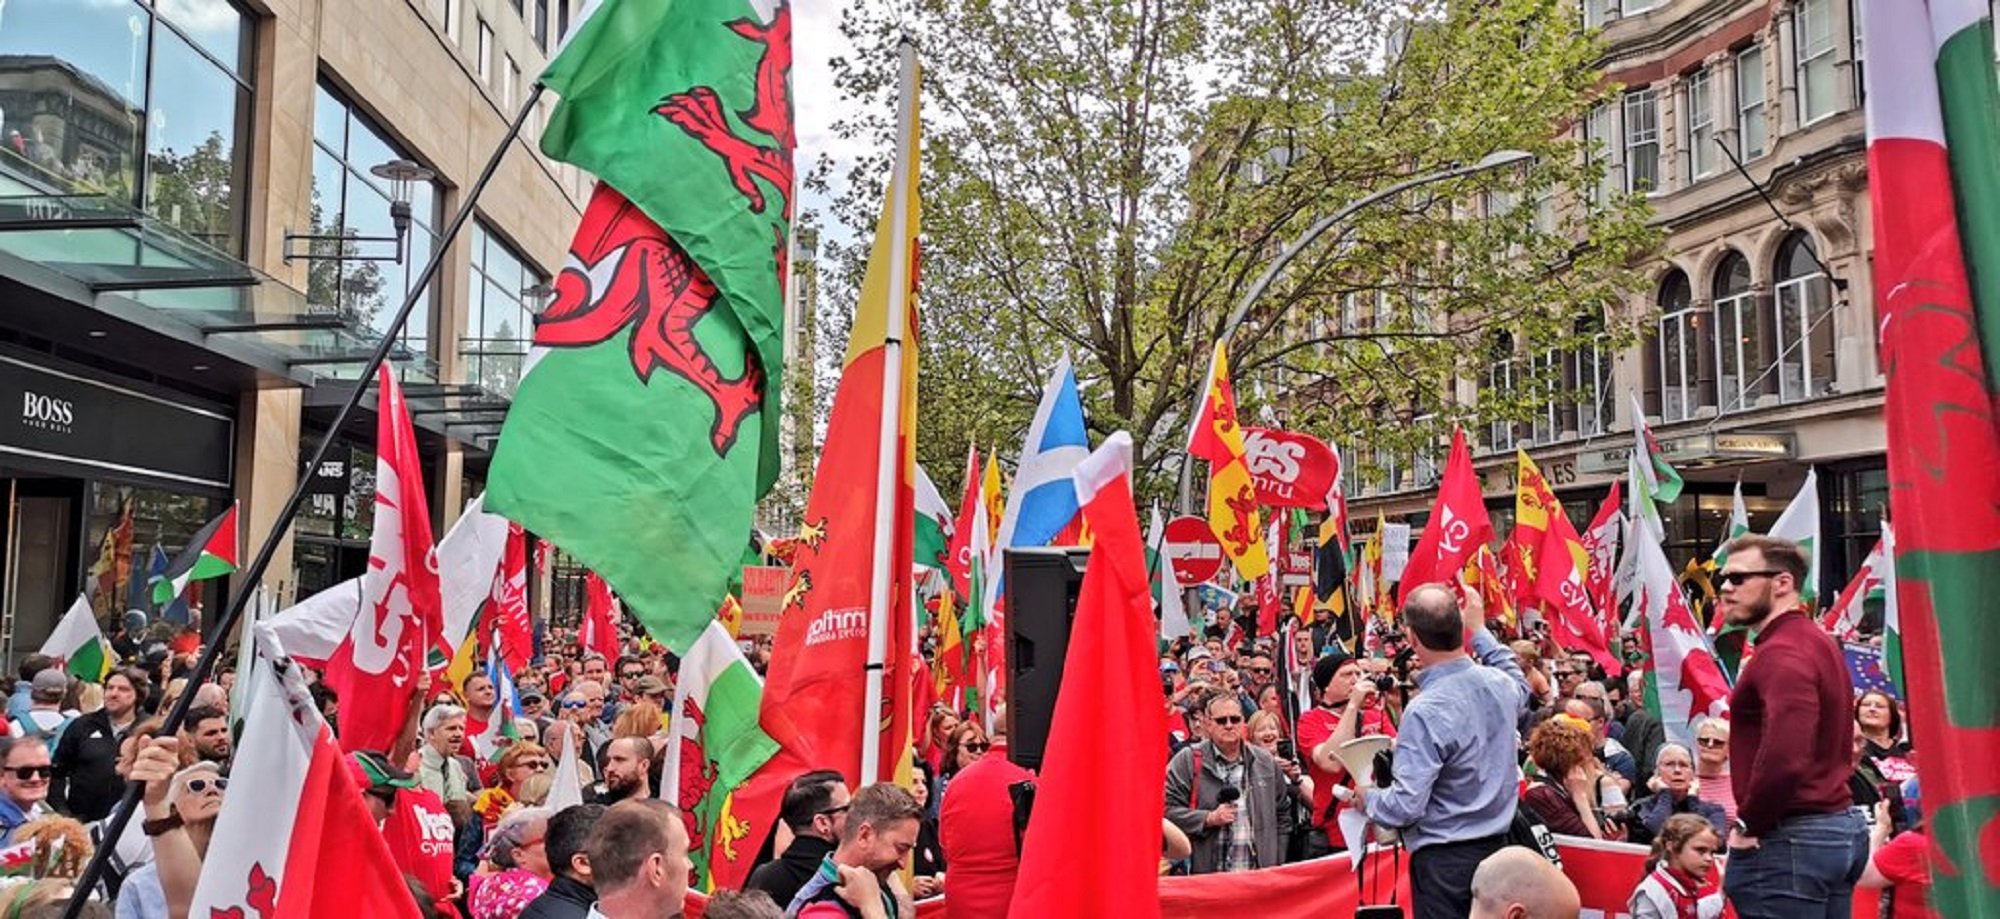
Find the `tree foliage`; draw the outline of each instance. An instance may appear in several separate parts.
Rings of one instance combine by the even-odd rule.
[[[969,440],[1014,451],[1051,365],[1065,352],[1075,360],[1092,429],[1132,431],[1142,471],[1174,473],[1207,356],[1235,305],[1285,243],[1344,204],[1403,180],[1516,149],[1533,154],[1532,162],[1424,186],[1355,213],[1302,252],[1250,312],[1228,344],[1246,423],[1271,414],[1343,447],[1430,454],[1451,425],[1526,418],[1553,399],[1574,399],[1556,362],[1524,362],[1509,388],[1477,390],[1501,330],[1523,355],[1629,344],[1634,327],[1606,309],[1638,280],[1627,266],[1654,241],[1642,200],[1617,194],[1591,203],[1604,170],[1572,129],[1610,89],[1593,63],[1599,51],[1568,3],[1550,0],[1449,3],[1376,0],[1154,0],[1089,5],[1053,0],[916,0],[896,13],[869,4],[848,9],[842,25],[859,53],[834,63],[852,113],[837,130],[889,150],[897,42],[905,32],[919,41],[924,69],[921,457],[931,470],[957,469]],[[886,163],[856,163],[834,208],[847,227],[871,226]],[[827,286],[834,302],[849,303],[867,238],[833,253],[847,276]],[[823,164],[814,179],[825,189],[836,179]]]

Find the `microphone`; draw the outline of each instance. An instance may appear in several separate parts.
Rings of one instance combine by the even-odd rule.
[[[1239,800],[1242,795],[1241,790],[1234,786],[1226,786],[1218,792],[1216,799],[1217,806],[1232,804]]]

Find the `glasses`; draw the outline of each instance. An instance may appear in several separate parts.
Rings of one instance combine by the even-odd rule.
[[[1248,673],[1260,675],[1270,675],[1275,671],[1270,667],[1251,667],[1246,669]]]
[[[562,703],[563,709],[576,710],[583,709],[589,707],[589,702],[580,700],[569,700]]]
[[[635,671],[626,672],[621,674],[621,679],[630,680],[639,679],[645,675],[644,671]]]
[[[526,768],[533,771],[545,771],[553,767],[550,761],[544,760],[526,761],[515,764],[517,767]]]
[[[37,779],[48,780],[52,775],[53,769],[52,765],[41,765],[37,766],[29,766],[7,767],[7,771],[11,773],[17,780],[25,782]]]
[[[816,815],[835,816],[845,813],[851,809],[851,804],[847,805],[842,805],[822,810],[816,812]]]
[[[1245,719],[1242,715],[1227,715],[1225,716],[1211,716],[1210,720],[1216,724],[1226,726],[1235,725],[1244,723]]]
[[[212,789],[218,792],[226,790],[229,781],[224,777],[206,778],[197,778],[189,779],[186,783],[186,791],[191,794],[203,794]]]
[[[1731,586],[1740,586],[1755,578],[1766,578],[1776,576],[1787,572],[1775,570],[1748,570],[1721,573],[1718,579],[1721,584]]]
[[[1697,739],[1697,745],[1701,747],[1713,749],[1725,747],[1728,741],[1722,738],[1708,737]]]
[[[976,753],[983,753],[990,749],[990,743],[986,742],[976,741],[974,742],[961,743],[960,748],[966,751]]]

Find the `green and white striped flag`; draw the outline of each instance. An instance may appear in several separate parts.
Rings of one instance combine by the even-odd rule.
[[[1727,561],[1728,554],[1727,547],[1733,540],[1750,532],[1747,510],[1742,491],[1742,483],[1740,475],[1733,490],[1731,514],[1726,534],[1718,545],[1712,556],[1711,562],[1714,569],[1720,570]]]
[[[103,638],[86,596],[81,595],[68,610],[40,649],[41,654],[65,661],[65,669],[69,674],[90,682],[101,683],[112,667],[115,656]]]
[[[1799,585],[1800,598],[1810,607],[1816,604],[1821,569],[1820,556],[1820,535],[1821,519],[1815,469],[1809,468],[1808,474],[1798,493],[1773,525],[1768,535],[1794,541],[1807,556],[1808,570],[1805,582]]]

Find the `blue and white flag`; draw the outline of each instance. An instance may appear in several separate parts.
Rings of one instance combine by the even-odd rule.
[[[992,575],[988,578],[983,607],[992,622],[1003,585],[1003,554],[1006,549],[1047,546],[1078,516],[1079,508],[1072,476],[1076,468],[1090,453],[1076,379],[1069,359],[1065,356],[1055,366],[1029,429],[1011,485],[996,540],[992,548]]]

